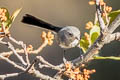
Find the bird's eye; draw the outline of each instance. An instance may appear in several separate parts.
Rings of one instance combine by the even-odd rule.
[[[68,34],[71,36],[73,36],[73,34],[71,33]]]

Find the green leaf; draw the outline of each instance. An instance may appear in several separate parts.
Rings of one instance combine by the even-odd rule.
[[[96,32],[94,32],[91,37],[91,43],[93,44],[98,37],[100,35]]]
[[[21,10],[23,8],[20,8],[15,11],[13,13],[9,20],[7,22],[8,28],[10,28],[12,23],[15,19]]]
[[[3,26],[8,27],[9,28],[12,22],[11,19],[7,19],[7,21],[3,22]]]
[[[100,34],[100,27],[98,26],[93,26],[93,27],[90,31],[90,35],[91,43],[93,44],[99,36]]]
[[[108,17],[110,17],[110,23],[115,20],[116,17],[120,14],[120,10],[115,10],[117,11],[113,11],[108,14]]]
[[[90,43],[89,44],[88,40],[86,40],[84,36],[83,36],[80,41],[80,46],[84,53],[86,52],[89,47]]]
[[[5,15],[7,18],[7,20],[1,23],[0,21],[0,28],[2,23],[3,25],[4,26],[10,28],[12,23],[15,19],[18,14],[21,10],[22,8],[16,10],[10,18],[10,16],[8,10],[6,8],[2,7],[2,9],[6,9],[6,11]]]
[[[13,22],[21,10],[23,8],[20,8],[18,9],[14,12],[13,13],[11,17],[12,22]]]

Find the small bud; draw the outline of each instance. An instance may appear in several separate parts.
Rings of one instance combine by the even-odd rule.
[[[86,27],[84,28],[88,29],[91,29],[93,26],[93,24],[90,20],[87,24],[86,22]]]
[[[83,67],[85,67],[85,64],[80,65]]]
[[[32,45],[28,45],[27,50],[28,52],[33,50],[33,46]]]
[[[103,1],[100,1],[100,5],[103,6],[107,4]]]
[[[52,33],[49,31],[47,34],[47,38],[50,38]]]
[[[52,40],[48,40],[48,45],[52,45],[53,43],[53,41]]]
[[[0,7],[0,15],[2,13],[2,9]]]
[[[43,31],[41,37],[44,38],[46,37],[46,33],[47,32]]]
[[[0,9],[0,14],[2,14],[3,13],[3,9],[1,7]]]
[[[97,71],[95,70],[94,68],[92,71],[93,73]]]
[[[50,39],[54,39],[54,35],[52,34],[51,33]]]
[[[80,69],[79,68],[75,68],[74,71],[76,73],[80,73]]]
[[[112,7],[109,7],[108,10],[108,12],[111,12],[112,11]]]
[[[105,17],[107,16],[107,13],[102,13],[102,16]]]
[[[4,18],[5,14],[3,11],[1,14]]]
[[[105,10],[108,11],[109,7],[107,6],[106,5]]]
[[[7,19],[6,15],[4,18],[4,21],[8,20]]]
[[[84,33],[85,39],[89,41],[90,39],[90,35],[86,32]]]
[[[71,64],[69,63],[65,63],[66,70],[67,69],[71,70],[69,69],[71,69]]]
[[[8,11],[5,9],[3,9],[3,12],[6,13]]]
[[[70,73],[70,77],[73,79],[76,79],[76,75],[72,73]]]
[[[95,1],[89,1],[89,3],[87,4],[91,5],[95,5]]]

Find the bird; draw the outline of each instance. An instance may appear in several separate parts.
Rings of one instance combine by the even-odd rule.
[[[67,26],[63,27],[59,26],[56,26],[52,24],[42,20],[36,17],[29,14],[25,14],[27,15],[23,16],[22,22],[26,24],[33,25],[40,28],[44,28],[52,31],[56,34],[56,39],[58,44],[63,50],[63,62],[66,63],[67,61],[67,59],[65,57],[66,50],[71,49],[69,48],[79,47],[80,49],[80,57],[82,60],[82,57],[80,45],[80,41],[81,35],[80,31],[77,27],[73,26]]]
[[[63,27],[59,26],[56,26],[52,24],[42,20],[36,17],[29,14],[25,14],[27,15],[23,16],[22,22],[26,24],[33,25],[37,27],[44,28],[52,31],[56,33],[57,37],[56,39],[58,44],[61,48],[66,49],[64,50],[69,49],[75,47],[80,47],[79,43],[81,34],[79,29],[77,27],[73,26],[67,26]]]

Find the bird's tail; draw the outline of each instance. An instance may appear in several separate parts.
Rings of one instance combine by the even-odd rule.
[[[58,32],[61,28],[48,23],[37,18],[31,15],[27,14],[23,17],[22,22],[28,24],[33,25],[44,28],[55,31],[56,32]]]

